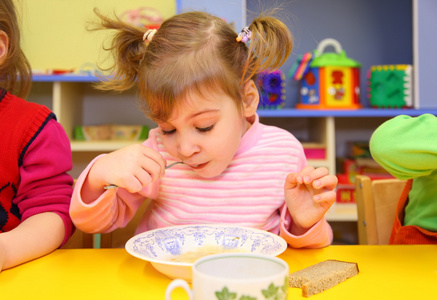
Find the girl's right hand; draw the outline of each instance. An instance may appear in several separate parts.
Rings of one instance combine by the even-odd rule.
[[[110,184],[114,184],[127,190],[132,193],[138,192],[150,183],[164,175],[166,162],[159,152],[153,149],[140,144],[134,144],[115,151],[99,158],[91,168],[86,181],[93,189],[97,188],[101,191],[103,187]]]

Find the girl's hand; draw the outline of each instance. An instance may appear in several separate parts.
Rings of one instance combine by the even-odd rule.
[[[293,221],[293,226],[291,229],[291,234],[300,235],[304,233],[317,222],[322,219],[326,212],[336,200],[336,194],[334,190],[337,185],[339,179],[334,175],[329,175],[327,168],[316,168],[308,166],[298,173],[291,173],[287,176],[284,188],[285,192],[285,201]]]
[[[90,186],[94,191],[99,190],[100,194],[105,185],[114,184],[127,190],[132,193],[138,192],[144,187],[164,175],[166,162],[159,152],[151,148],[138,144],[134,144],[115,151],[98,159],[92,167],[84,184]]]

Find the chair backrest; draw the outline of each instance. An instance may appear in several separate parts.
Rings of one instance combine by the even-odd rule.
[[[93,234],[91,234],[85,233],[77,229],[76,229],[74,233],[70,238],[61,248],[64,249],[89,248],[93,248]]]
[[[388,244],[390,237],[396,212],[397,205],[406,182],[398,179],[383,179],[371,180],[368,176],[360,175],[355,176],[355,198],[357,203],[358,221],[358,230],[359,244],[368,244],[372,245],[381,244]]]

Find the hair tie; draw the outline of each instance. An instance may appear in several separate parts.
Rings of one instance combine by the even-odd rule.
[[[157,31],[156,29],[150,29],[148,30],[147,30],[143,36],[143,41],[147,42],[145,41],[151,42],[154,35]]]
[[[238,37],[236,39],[237,43],[238,42],[242,41],[240,42],[246,43],[250,38],[251,40],[252,33],[249,27],[244,27],[238,35]]]

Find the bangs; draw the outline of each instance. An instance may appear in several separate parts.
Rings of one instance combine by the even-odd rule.
[[[222,91],[232,98],[240,108],[241,102],[240,79],[236,77],[234,73],[229,71],[223,64],[218,55],[212,55],[209,49],[202,49],[202,50],[184,54],[166,60],[166,62],[160,62],[155,66],[150,66],[141,73],[145,78],[140,78],[140,82],[144,82],[143,86],[139,87],[140,94],[145,98],[147,107],[143,108],[148,117],[156,121],[166,121],[170,116],[174,107],[192,95],[193,93],[204,97],[211,92]]]

